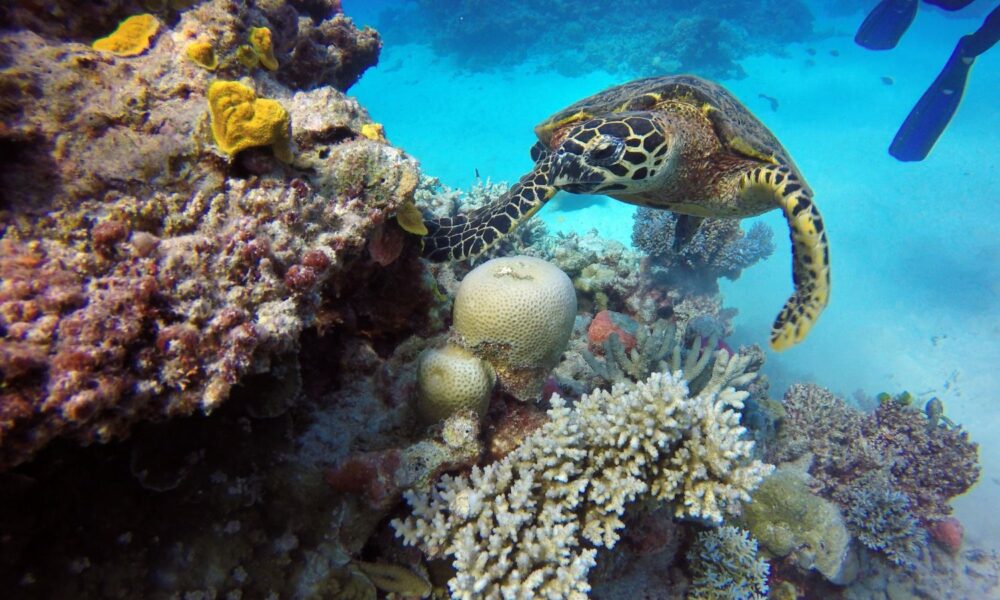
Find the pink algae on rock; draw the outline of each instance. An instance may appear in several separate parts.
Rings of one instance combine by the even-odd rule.
[[[216,410],[246,376],[267,371],[278,357],[296,356],[301,334],[310,327],[357,327],[352,309],[343,306],[354,270],[375,267],[364,248],[374,231],[412,198],[419,176],[416,163],[396,148],[364,139],[360,130],[371,121],[363,107],[342,93],[377,58],[378,34],[357,28],[340,13],[298,19],[295,5],[206,0],[163,21],[159,42],[126,62],[63,39],[62,33],[86,37],[86,21],[38,26],[37,15],[17,9],[2,13],[10,28],[0,34],[0,51],[8,60],[0,80],[1,142],[10,150],[11,163],[0,174],[5,196],[0,216],[0,472],[29,459],[57,437],[86,444],[127,437],[136,423]],[[275,50],[299,62],[296,68],[257,73],[257,84],[289,114],[286,142],[295,146],[295,166],[282,162],[270,148],[234,148],[235,159],[227,163],[213,148],[207,97],[214,75],[183,58],[186,40],[211,39],[220,57],[232,55],[250,24],[269,27],[285,45]],[[365,325],[402,322],[406,316],[365,317]],[[102,23],[111,17],[95,7],[91,17]],[[413,260],[397,261],[402,274]]]

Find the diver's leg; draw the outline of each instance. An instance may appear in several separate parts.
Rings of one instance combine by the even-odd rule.
[[[961,38],[944,68],[912,110],[900,128],[889,148],[889,153],[900,161],[921,161],[927,156],[955,113],[962,97],[971,67],[976,57],[988,50],[1000,40],[1000,7],[996,7],[986,18],[982,26],[974,33]]]

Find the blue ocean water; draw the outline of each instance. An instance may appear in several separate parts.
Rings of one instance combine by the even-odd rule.
[[[945,401],[947,413],[979,442],[983,473],[977,487],[954,503],[970,537],[985,547],[1000,548],[1000,518],[994,510],[1000,491],[1000,377],[997,372],[1000,343],[1000,47],[978,59],[960,109],[928,159],[904,164],[890,157],[886,149],[903,119],[945,62],[959,37],[974,30],[992,5],[982,1],[955,15],[925,5],[896,49],[878,53],[858,47],[851,38],[873,2],[807,2],[814,18],[808,38],[738,57],[744,77],[717,77],[772,129],[792,155],[813,188],[830,236],[833,288],[830,305],[807,341],[783,353],[769,353],[766,368],[776,398],[790,382],[813,381],[841,394],[911,391],[921,401],[936,395]],[[382,29],[385,45],[378,67],[369,71],[351,91],[386,129],[389,139],[421,161],[424,171],[452,187],[469,188],[479,176],[512,182],[529,170],[534,125],[558,109],[606,87],[640,76],[671,73],[554,69],[542,48],[525,55],[512,39],[509,60],[483,58],[475,38],[444,53],[421,41],[433,32],[400,32],[399,16],[415,4],[380,0],[344,1],[346,14]],[[759,217],[776,231],[777,251],[769,260],[744,272],[737,281],[722,283],[727,305],[737,308],[735,343],[763,343],[776,309],[790,292],[790,255],[781,214],[773,212]],[[559,195],[538,214],[555,231],[585,232],[595,227],[602,236],[629,243],[634,208],[608,198]],[[602,29],[599,16],[607,3],[579,1],[580,27],[594,44],[606,39],[609,52],[642,51],[628,46],[629,32]],[[643,20],[669,22],[674,15],[653,3]],[[503,11],[503,3],[478,3],[482,11]],[[779,101],[776,111],[764,95]]]

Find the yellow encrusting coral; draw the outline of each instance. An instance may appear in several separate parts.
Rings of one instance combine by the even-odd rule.
[[[92,47],[96,50],[107,52],[120,56],[134,56],[142,53],[150,47],[152,39],[159,29],[159,21],[152,14],[143,14],[130,17],[121,22],[116,30],[109,35],[93,42]]]
[[[279,159],[287,162],[291,160],[290,143],[290,121],[288,113],[282,105],[275,100],[258,98],[252,89],[238,82],[232,81],[216,81],[210,85],[208,92],[212,132],[217,145],[226,153],[232,155],[247,148],[263,146],[271,146]]]
[[[203,41],[194,41],[187,45],[185,52],[186,56],[194,63],[210,71],[215,70],[219,64],[213,48],[209,42]]]
[[[267,69],[272,71],[277,70],[279,65],[274,53],[272,34],[268,28],[264,27],[256,27],[251,29],[249,39],[251,45],[261,64]]]

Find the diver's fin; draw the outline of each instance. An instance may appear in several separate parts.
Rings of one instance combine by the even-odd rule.
[[[918,6],[918,0],[882,0],[867,16],[856,33],[855,41],[858,45],[873,50],[886,50],[894,48],[915,18]]]
[[[975,58],[964,54],[961,39],[955,50],[939,75],[925,92],[908,115],[893,140],[889,148],[889,154],[901,161],[921,161],[927,156],[955,113],[961,100],[970,70]]]
[[[794,292],[786,302],[775,321],[771,330],[770,345],[775,350],[783,350],[801,341],[811,329],[828,302],[830,289],[829,247],[823,222],[819,212],[812,200],[812,194],[808,187],[789,167],[782,165],[756,166],[742,175],[739,192],[757,197],[763,192],[772,194],[777,204],[782,208],[790,229],[792,246]]]
[[[673,251],[678,252],[693,239],[704,219],[705,218],[683,214],[677,214],[673,242]]]
[[[429,233],[423,237],[423,257],[436,262],[465,259],[479,255],[512,230],[519,224],[534,215],[558,190],[549,184],[552,159],[550,154],[494,202],[465,214],[425,221]]]
[[[993,47],[1000,39],[1000,5],[992,10],[977,31],[960,39],[944,68],[908,115],[890,146],[889,153],[900,161],[921,161],[927,156],[955,113],[963,95],[970,70],[977,56]]]

